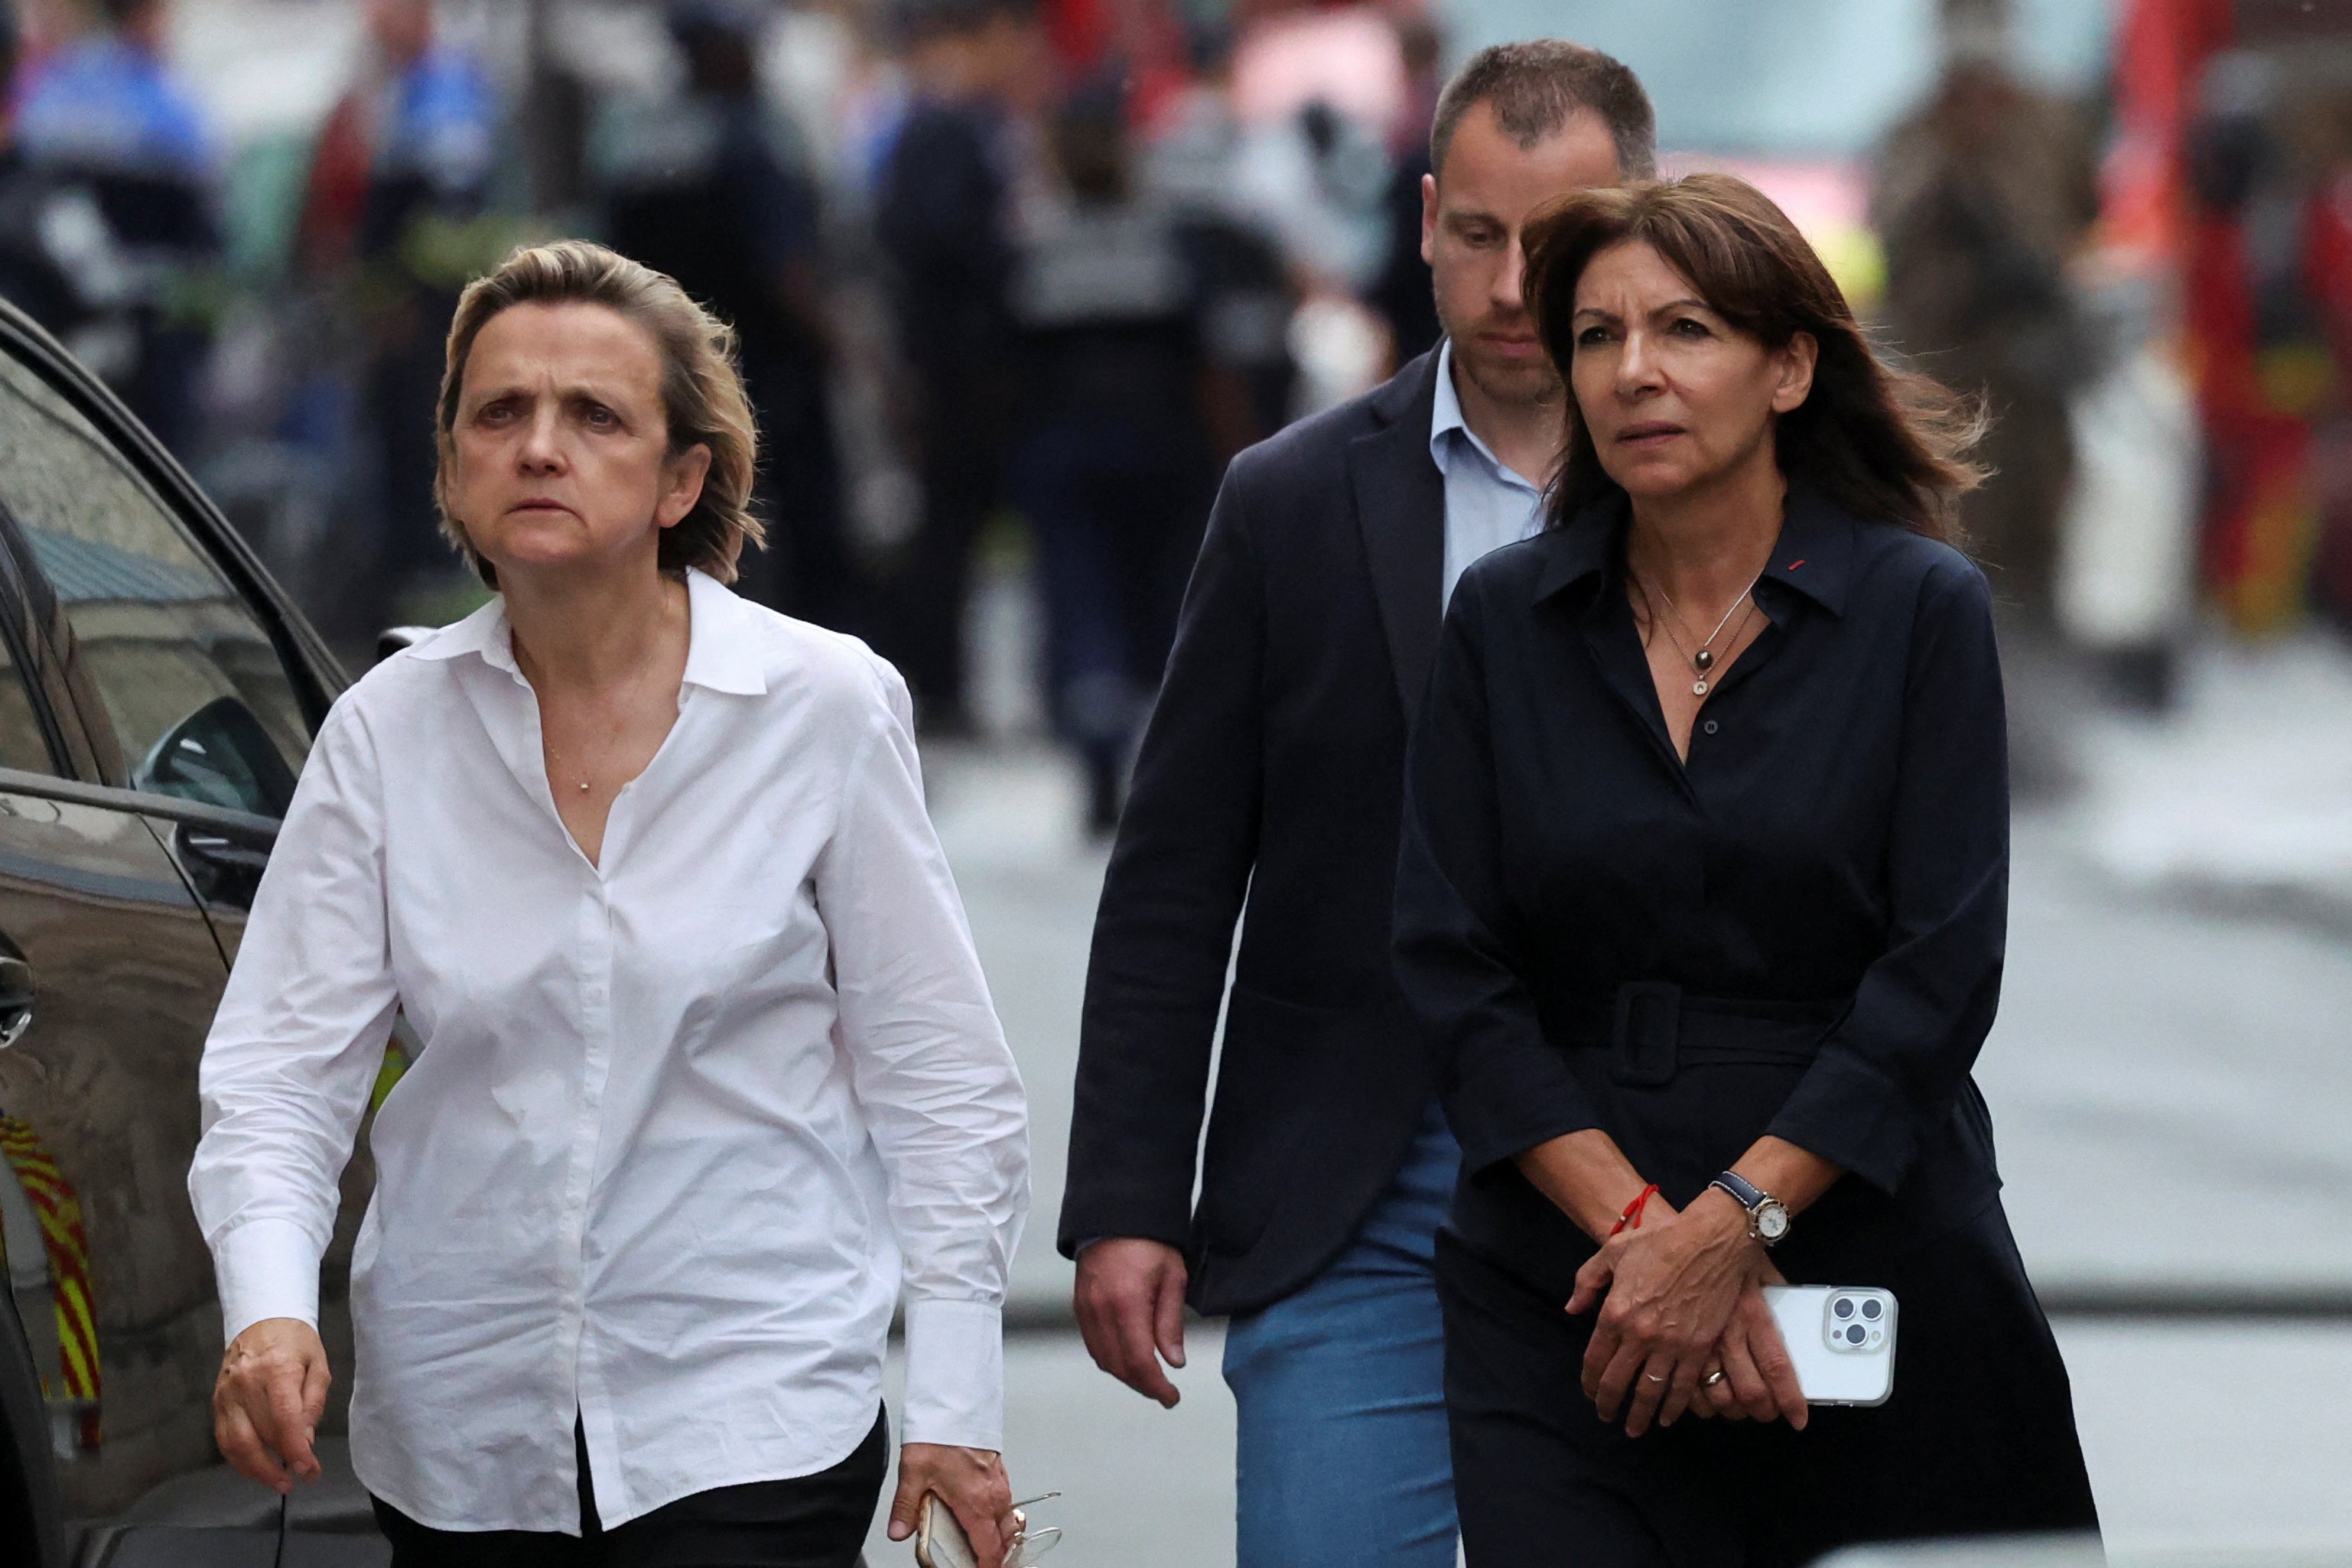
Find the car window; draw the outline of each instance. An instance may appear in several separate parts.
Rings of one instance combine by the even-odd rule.
[[[7,640],[0,637],[0,767],[46,773],[54,773],[53,761],[28,685]]]
[[[21,363],[0,355],[0,494],[58,597],[72,632],[74,658],[102,701],[127,776],[110,782],[272,816],[282,815],[310,739],[299,697],[267,631],[210,562],[181,521],[90,422]]]

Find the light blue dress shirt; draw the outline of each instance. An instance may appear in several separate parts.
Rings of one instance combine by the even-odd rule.
[[[1451,342],[1441,346],[1430,444],[1432,458],[1444,479],[1445,501],[1443,599],[1448,604],[1459,577],[1471,563],[1490,551],[1534,536],[1543,526],[1543,494],[1539,488],[1502,463],[1465,423],[1452,375]]]

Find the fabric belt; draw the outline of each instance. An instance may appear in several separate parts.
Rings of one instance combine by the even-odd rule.
[[[1553,1010],[1549,1016],[1564,1045],[1612,1052],[1612,1074],[1620,1083],[1658,1087],[1672,1081],[1680,1065],[1761,1064],[1802,1065],[1811,1062],[1823,1037],[1834,1026],[1845,1009],[1832,1005],[1692,996],[1674,984],[1641,982],[1622,984],[1611,1003],[1571,1005]]]

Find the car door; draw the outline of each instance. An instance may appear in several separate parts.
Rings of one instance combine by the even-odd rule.
[[[196,1066],[243,918],[320,711],[322,680],[251,566],[125,415],[68,368],[0,332],[0,636],[10,659],[0,681],[0,1036],[21,1031],[0,1058],[0,1147],[37,1213],[50,1265],[52,1334],[17,1300],[46,1382],[64,1512],[79,1518],[111,1513],[168,1477],[214,1462],[208,1400],[222,1331],[209,1259],[184,1194],[197,1130]]]

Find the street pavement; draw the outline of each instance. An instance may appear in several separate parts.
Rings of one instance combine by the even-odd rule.
[[[2336,882],[2352,880],[2352,658],[2317,640],[2254,650],[2202,650],[2190,664],[2185,711],[2164,723],[2070,710],[2058,714],[2080,787],[2064,800],[2021,812],[2016,835],[2011,954],[2002,1013],[1978,1074],[1995,1115],[2011,1214],[2031,1269],[2057,1318],[2116,1562],[2184,1564],[2196,1551],[2252,1545],[2352,1561],[2352,920],[2338,920]],[[927,751],[933,809],[1033,1102],[1036,1205],[1014,1272],[1013,1321],[1008,1457],[1019,1489],[1066,1491],[1041,1517],[1069,1531],[1055,1563],[1205,1568],[1232,1562],[1231,1404],[1216,1374],[1216,1326],[1194,1323],[1183,1405],[1164,1413],[1096,1373],[1066,1322],[1070,1267],[1055,1252],[1086,944],[1105,855],[1082,837],[1076,776],[1047,745],[1018,741]],[[877,1530],[870,1563],[911,1562]],[[992,639],[1010,676],[1024,655],[1013,637]],[[1027,729],[1034,713],[1008,710],[1003,727]],[[2273,1316],[2210,1315],[2249,1304]]]
[[[2342,1471],[2352,1447],[2352,1328],[2305,1324],[2059,1321],[2059,1337],[2074,1380],[2078,1418],[2115,1568],[2189,1568],[2191,1562],[2287,1568],[2352,1562],[2352,1489]],[[1165,1412],[1096,1372],[1073,1335],[1024,1334],[1009,1342],[1007,1460],[1017,1498],[1058,1489],[1065,1496],[1032,1510],[1035,1521],[1066,1529],[1050,1568],[1214,1568],[1233,1563],[1233,1405],[1216,1372],[1222,1336],[1215,1325],[1192,1324],[1190,1367],[1175,1375],[1185,1398]],[[908,1545],[888,1542],[878,1517],[866,1552],[869,1568],[902,1568],[914,1561]],[[900,1370],[894,1358],[891,1388],[895,1409]]]

